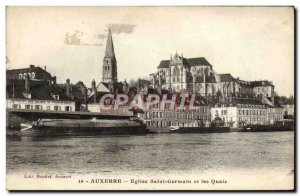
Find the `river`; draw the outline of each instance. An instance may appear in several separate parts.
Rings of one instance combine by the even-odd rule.
[[[161,172],[171,174],[175,172],[213,172],[247,170],[264,170],[262,169],[293,171],[294,167],[294,132],[280,132],[240,133],[231,133],[193,134],[157,134],[137,135],[115,136],[97,136],[85,137],[81,136],[71,137],[35,137],[23,136],[12,134],[7,134],[7,173],[50,172],[60,172],[66,174],[82,174],[105,173],[115,174],[136,172],[140,171],[145,172]]]

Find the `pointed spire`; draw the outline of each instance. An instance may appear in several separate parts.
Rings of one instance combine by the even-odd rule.
[[[108,31],[109,31],[107,40],[105,53],[105,57],[114,57],[115,59],[115,56],[113,42],[111,31],[111,29],[108,29]]]

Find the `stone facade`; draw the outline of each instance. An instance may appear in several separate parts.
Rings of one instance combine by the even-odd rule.
[[[205,105],[198,106],[191,109],[187,108],[189,107],[185,107],[181,109],[177,108],[174,110],[165,110],[167,109],[162,110],[159,103],[152,106],[147,110],[140,114],[141,119],[143,119],[144,123],[149,127],[167,127],[171,126],[190,127],[200,127],[209,126],[211,119],[210,110],[209,106]]]
[[[257,104],[241,104],[231,105],[219,104],[214,107],[211,108],[211,115],[212,120],[216,118],[217,117],[221,118],[225,126],[235,127],[233,128],[242,127],[247,125],[264,124],[268,124],[267,121],[267,111],[265,105]]]

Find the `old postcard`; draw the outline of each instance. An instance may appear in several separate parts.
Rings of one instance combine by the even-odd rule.
[[[6,14],[6,174],[8,190],[214,190],[295,190],[295,181],[294,64],[294,7],[97,7],[35,7],[7,6]]]

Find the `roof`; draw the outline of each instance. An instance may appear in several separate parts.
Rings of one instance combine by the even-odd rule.
[[[64,84],[57,84],[49,85],[49,82],[45,81],[38,81],[30,80],[30,87],[31,99],[46,100],[53,100],[55,99],[51,96],[54,95],[59,95],[59,100],[76,100],[85,99],[84,93],[82,89],[75,85],[71,85],[71,87],[70,92],[72,96],[68,97],[66,94],[66,85]],[[27,98],[22,94],[25,92],[25,80],[8,79],[7,81],[6,90],[6,97],[9,98],[16,98],[23,99]]]
[[[234,79],[231,74],[227,73],[225,74],[219,74],[220,78],[220,81],[223,82],[229,82],[234,81]]]
[[[28,66],[30,67],[17,69],[6,70],[6,75],[8,79],[17,79],[19,78],[19,74],[21,74],[35,72],[35,78],[33,79],[38,79],[47,80],[55,78],[53,77],[52,77],[50,73],[40,67],[37,67],[33,65]]]
[[[203,57],[199,57],[195,58],[189,58],[188,60],[191,66],[202,65],[211,66],[211,64]]]
[[[110,84],[114,85],[113,86],[114,90],[115,91],[111,93],[117,92],[118,93],[122,93],[123,91],[123,84],[120,82],[114,82]],[[109,91],[109,84],[111,83],[104,82],[100,82],[97,86],[96,88],[98,89],[98,88],[101,84],[104,85]]]
[[[265,80],[261,80],[263,81],[252,81],[250,82],[253,87],[270,86],[274,86],[272,83],[272,82]]]
[[[90,104],[94,103],[94,97],[96,96],[96,103],[99,103],[101,99],[102,96],[108,94],[110,94],[110,92],[97,92],[95,96],[95,94],[92,95],[87,99],[87,103]]]
[[[182,60],[184,65],[192,67],[193,66],[211,66],[211,64],[203,57],[189,58],[189,59],[182,57],[179,56],[180,59]],[[162,60],[159,65],[158,68],[168,68],[170,65],[170,60]]]
[[[264,105],[261,100],[257,99],[249,98],[233,98],[233,102],[236,104],[240,104],[255,105]]]
[[[105,53],[105,57],[108,57],[115,58],[115,55],[113,41],[111,31],[109,28],[109,32],[107,40]]]
[[[170,64],[170,60],[162,60],[159,65],[158,68],[168,68]]]

